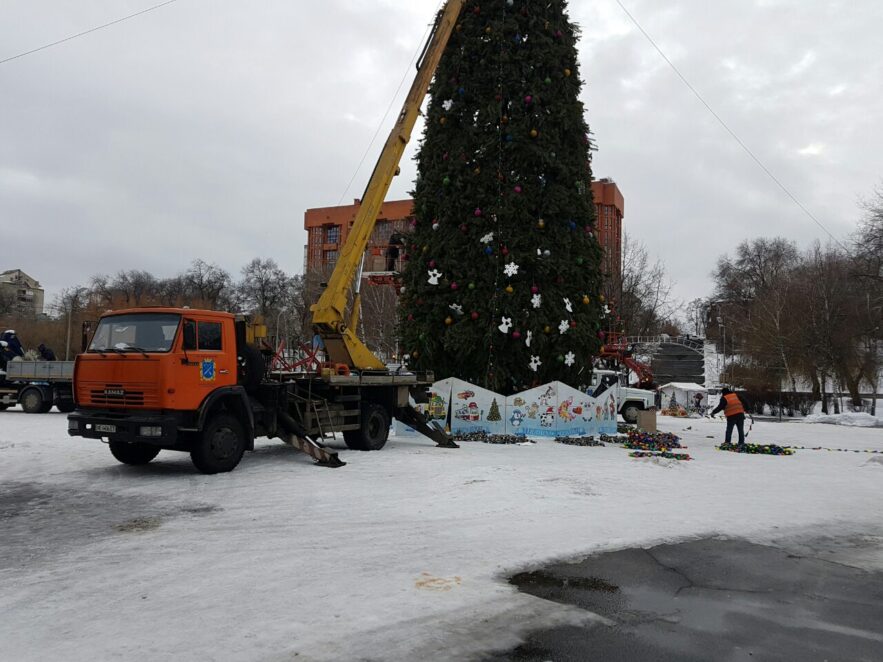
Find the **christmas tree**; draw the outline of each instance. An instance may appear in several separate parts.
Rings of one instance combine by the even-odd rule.
[[[502,420],[498,404],[496,398],[494,398],[491,405],[487,418],[488,421],[493,422],[497,422]]]
[[[577,59],[578,30],[568,19],[566,0],[488,0],[465,7],[433,82],[426,125],[419,154],[415,199],[416,224],[407,251],[399,321],[403,350],[413,368],[434,371],[437,378],[456,377],[508,394],[555,379],[574,385],[587,381],[586,369],[600,346],[601,287],[600,248],[594,235],[594,206],[591,193],[590,136],[579,95],[582,87]]]

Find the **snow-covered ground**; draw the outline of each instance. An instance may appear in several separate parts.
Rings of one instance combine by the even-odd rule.
[[[166,452],[144,469],[119,466],[101,443],[67,437],[64,415],[28,415],[10,410],[0,414],[0,658],[11,660],[368,660],[461,659],[481,651],[512,645],[531,627],[586,620],[587,613],[519,593],[504,580],[512,572],[544,562],[606,550],[714,534],[763,538],[801,530],[880,534],[883,516],[883,455],[802,450],[792,457],[746,456],[713,450],[725,424],[720,421],[661,418],[660,428],[680,434],[695,459],[685,464],[631,459],[621,447],[581,448],[544,441],[532,446],[463,445],[460,450],[443,450],[418,440],[395,439],[380,453],[341,452],[346,468],[325,470],[280,443],[264,443],[231,474],[211,477],[196,474],[186,455]],[[883,451],[883,430],[801,424],[757,423],[748,441]]]

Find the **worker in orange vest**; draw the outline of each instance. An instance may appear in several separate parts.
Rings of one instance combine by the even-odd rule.
[[[746,415],[746,409],[744,404],[738,395],[729,388],[723,388],[721,392],[721,398],[719,404],[710,414],[713,418],[720,410],[724,412],[727,422],[727,426],[725,440],[727,444],[731,443],[733,428],[737,428],[739,435],[739,444],[745,444],[744,424]]]

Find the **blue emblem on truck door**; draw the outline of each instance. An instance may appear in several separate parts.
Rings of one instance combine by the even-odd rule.
[[[201,361],[201,367],[200,380],[203,382],[214,382],[216,379],[216,367],[214,359],[205,359]]]

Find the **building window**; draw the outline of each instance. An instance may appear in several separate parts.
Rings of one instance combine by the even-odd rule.
[[[337,250],[331,251],[330,250],[324,252],[323,260],[326,265],[332,265],[336,264],[339,254]]]
[[[338,244],[340,241],[340,233],[341,227],[336,225],[334,226],[326,226],[325,231],[325,243],[330,244]]]

